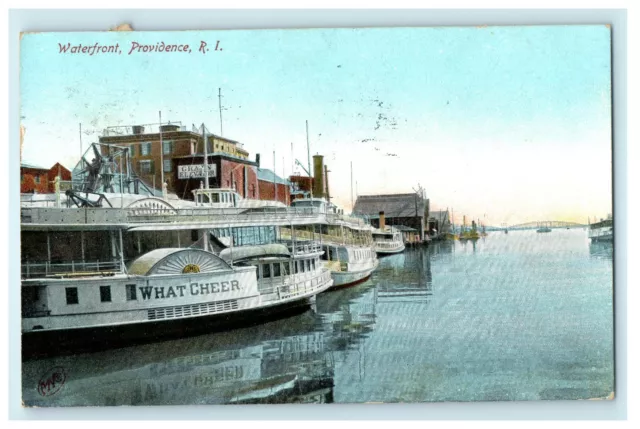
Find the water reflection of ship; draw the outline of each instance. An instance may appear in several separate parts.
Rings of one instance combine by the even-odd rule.
[[[600,258],[605,259],[613,259],[613,252],[614,250],[612,241],[591,241],[589,244],[589,252],[592,257]]]
[[[409,250],[404,253],[387,258],[381,263],[379,268],[374,274],[377,284],[377,302],[396,302],[419,303],[428,302],[432,293],[432,283],[431,260],[432,254],[442,249],[447,252],[446,245],[441,248],[432,250],[428,248],[418,248]]]
[[[330,294],[322,294],[317,297],[316,307],[322,319],[318,321],[318,329],[322,329],[326,336],[327,349],[330,350],[335,365],[343,365],[347,362],[351,362],[354,357],[357,361],[356,366],[360,380],[364,379],[366,374],[365,341],[374,329],[376,320],[376,298],[377,288],[374,280],[370,279],[366,282],[355,287],[335,291]]]
[[[330,334],[326,341],[331,341],[330,350],[344,351],[353,346],[368,335],[372,331],[375,324],[375,304],[376,289],[374,283],[370,280],[358,286],[335,291],[330,294],[320,294],[316,300],[316,308],[322,319],[319,323],[319,328]]]
[[[290,320],[281,320],[266,324],[258,328],[245,329],[90,354],[29,361],[23,363],[23,400],[25,405],[40,406],[119,405],[170,405],[187,404],[333,402],[333,361],[325,346],[325,333],[314,331],[315,317],[309,312],[295,318],[295,324]],[[63,387],[54,395],[48,396],[37,391],[42,378],[51,368],[62,368],[67,376]],[[276,340],[263,340],[272,331],[282,335]]]
[[[443,255],[452,254],[454,251],[455,242],[451,240],[443,241],[435,242],[431,243],[428,248],[429,253],[433,259],[435,259]]]

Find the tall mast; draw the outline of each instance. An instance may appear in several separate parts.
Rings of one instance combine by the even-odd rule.
[[[276,160],[275,149],[273,152],[273,172],[274,192],[274,201],[277,201],[277,190],[276,171]]]
[[[82,126],[80,122],[79,125],[79,134],[80,152],[80,159],[82,160],[83,153],[82,140]]]
[[[219,88],[219,92],[218,96],[219,100],[219,107],[220,125],[220,136],[223,136],[223,127],[222,116],[221,97],[222,99],[221,92],[221,88]]]
[[[455,234],[455,225],[454,210],[452,206],[451,211],[451,220],[453,232],[454,236]]]
[[[354,206],[354,202],[353,195],[354,197],[353,190],[353,163],[351,160],[350,164],[351,170],[351,205],[352,209],[351,212],[353,213]]]
[[[204,162],[203,166],[205,182],[205,189],[209,189],[209,185],[208,162],[208,144],[206,136],[206,128],[203,122],[202,125],[203,140],[204,146]]]
[[[305,121],[306,125],[306,136],[307,142],[308,162],[308,173],[310,177],[311,178],[312,178],[311,173],[310,151],[309,138],[308,124],[308,120]],[[311,186],[311,190],[310,194],[313,199],[313,186]]]

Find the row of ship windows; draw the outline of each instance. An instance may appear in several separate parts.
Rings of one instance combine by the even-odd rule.
[[[283,275],[286,276],[291,274],[291,267],[289,262],[282,262],[280,263],[264,264],[260,265],[261,269],[258,269],[258,278],[264,278],[279,277]],[[304,260],[292,261],[294,274],[312,271],[316,269],[316,259],[308,259]]]
[[[355,259],[357,260],[361,260],[370,259],[371,257],[371,251],[369,250],[356,250],[355,253]]]
[[[66,301],[67,305],[75,304],[79,304],[78,291],[78,287],[65,287]],[[112,302],[111,291],[111,286],[100,286],[99,290],[100,298],[100,302]],[[126,286],[126,295],[127,301],[137,300],[136,284],[130,284]]]
[[[291,275],[291,264],[283,261],[282,263],[262,264],[258,272],[258,278],[267,278]],[[292,261],[294,274],[312,271],[316,269],[316,259]],[[79,304],[78,287],[65,287],[67,305]],[[111,286],[99,286],[100,302],[112,302],[111,290]],[[136,284],[130,284],[126,286],[126,297],[127,301],[137,300]]]

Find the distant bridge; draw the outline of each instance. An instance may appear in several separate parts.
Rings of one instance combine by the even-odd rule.
[[[541,227],[556,228],[580,228],[585,227],[588,225],[574,222],[556,221],[535,221],[514,225],[508,226],[507,229],[536,229]]]

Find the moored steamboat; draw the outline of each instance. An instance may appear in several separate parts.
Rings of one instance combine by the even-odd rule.
[[[326,267],[330,270],[333,281],[333,288],[348,286],[364,281],[369,278],[373,271],[377,268],[379,263],[374,246],[372,235],[373,228],[361,219],[344,215],[338,212],[335,207],[322,198],[307,198],[292,201],[292,206],[299,209],[309,209],[326,215],[327,221],[323,224],[318,225],[319,231],[305,231],[303,227],[294,228],[293,236],[310,240],[319,240],[324,251],[322,258]]]
[[[22,286],[22,321],[23,349],[26,353],[64,348],[73,344],[103,343],[108,337],[117,342],[143,338],[150,339],[172,334],[185,335],[185,328],[200,329],[215,325],[233,325],[234,320],[253,321],[264,316],[311,304],[317,294],[333,285],[329,271],[320,262],[323,251],[319,244],[312,242],[298,243],[281,239],[279,229],[283,225],[289,226],[323,222],[323,217],[312,211],[285,209],[272,211],[213,207],[186,202],[174,205],[165,199],[133,194],[103,194],[69,191],[64,199],[68,207],[62,207],[59,192],[53,207],[25,202],[21,208]],[[119,200],[120,208],[114,208],[108,199]],[[224,231],[228,231],[231,239],[225,246]],[[105,181],[114,179],[107,176],[98,179]],[[264,238],[251,241],[250,236]]]

